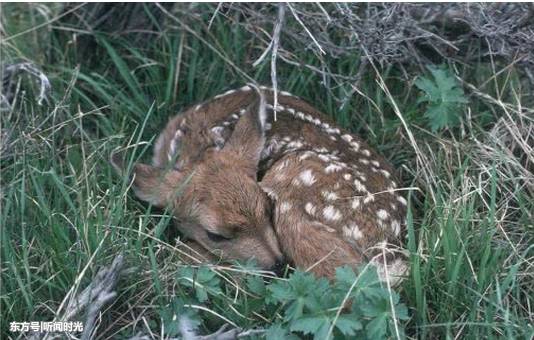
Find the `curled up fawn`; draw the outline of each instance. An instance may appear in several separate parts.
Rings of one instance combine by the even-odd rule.
[[[406,271],[401,245],[407,201],[400,193],[392,167],[359,138],[339,128],[327,117],[302,100],[286,92],[279,92],[276,110],[273,106],[273,91],[264,87],[245,86],[216,96],[208,101],[190,108],[171,119],[157,140],[154,150],[153,165],[135,164],[133,171],[133,188],[139,198],[159,207],[169,207],[178,221],[177,225],[184,236],[192,240],[201,248],[226,260],[255,258],[260,266],[267,269],[279,268],[284,258],[300,268],[309,270],[320,276],[333,277],[337,266],[371,263],[376,265],[381,278],[395,283]],[[118,157],[114,162],[116,167],[122,168]]]

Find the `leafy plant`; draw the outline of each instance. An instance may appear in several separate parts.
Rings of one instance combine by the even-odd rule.
[[[245,281],[249,292],[255,294],[263,303],[264,309],[272,306],[280,308],[274,317],[273,323],[264,334],[267,339],[294,339],[299,335],[309,335],[316,339],[346,338],[381,339],[395,334],[395,322],[397,326],[397,331],[403,334],[403,326],[397,321],[408,319],[407,309],[399,300],[399,296],[382,286],[374,267],[363,268],[358,275],[349,267],[337,268],[335,281],[331,283],[324,278],[317,279],[313,274],[297,271],[291,274],[287,280],[276,280],[267,285],[257,276],[248,276]],[[178,275],[178,281],[185,286],[194,289],[194,296],[199,303],[216,303],[220,297],[220,281],[211,270],[205,267],[195,269],[187,267],[182,269]],[[165,326],[173,330],[177,322],[175,317],[174,323]]]
[[[178,273],[177,278],[179,283],[187,287],[195,288],[194,289],[196,297],[200,303],[205,302],[208,298],[208,294],[212,295],[221,294],[220,279],[217,277],[215,272],[206,267],[202,267],[198,270],[191,267],[183,267]]]
[[[196,310],[187,307],[187,305],[183,298],[174,298],[160,313],[163,323],[165,332],[167,335],[174,336],[180,334],[180,331],[185,328],[189,331],[193,331],[200,326],[201,322]]]
[[[363,268],[357,276],[350,267],[337,268],[335,281],[331,286],[325,278],[317,279],[311,274],[297,271],[291,275],[287,281],[278,281],[267,287],[271,294],[268,299],[268,303],[282,303],[284,307],[283,325],[287,325],[290,331],[313,335],[315,339],[326,339],[336,337],[351,337],[375,339],[385,338],[389,335],[395,334],[393,312],[396,318],[404,320],[408,317],[406,307],[400,303],[398,295],[394,292],[390,292],[381,285],[374,267]],[[345,306],[350,302],[350,308]],[[389,304],[393,300],[393,307]]]
[[[422,97],[418,99],[417,103],[427,103],[427,108],[424,117],[428,119],[432,131],[434,132],[447,127],[454,127],[460,124],[461,118],[461,104],[466,104],[468,101],[461,86],[451,73],[446,69],[442,67],[441,68],[430,66],[428,68],[432,76],[432,79],[420,76],[415,82],[415,86],[425,93]]]

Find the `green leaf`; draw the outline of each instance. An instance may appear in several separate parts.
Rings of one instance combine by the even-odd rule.
[[[247,281],[247,286],[250,292],[254,293],[255,294],[260,297],[265,296],[266,292],[266,288],[264,280],[261,277],[257,276],[248,276]]]
[[[353,288],[349,297],[353,297],[358,300],[362,298],[372,299],[381,296],[385,290],[381,285],[375,266],[363,266],[359,268],[359,272],[357,275],[352,268],[347,266],[336,269],[336,287],[345,293],[349,291],[349,290],[357,279],[357,283]]]
[[[182,267],[177,274],[177,281],[187,287],[194,288],[196,296],[199,302],[204,302],[208,300],[208,295],[217,295],[222,293],[220,286],[221,283],[219,278],[214,271],[207,267],[202,267],[196,270],[191,267]]]
[[[295,335],[289,333],[287,329],[283,328],[282,324],[278,323],[276,323],[269,327],[265,335],[266,340],[297,340],[300,338]]]
[[[361,330],[363,326],[362,325],[357,316],[353,314],[341,314],[336,321],[335,326],[337,328],[346,336],[351,336],[355,335],[357,330]]]
[[[305,334],[316,334],[324,323],[329,321],[323,317],[310,316],[308,317],[303,317],[298,319],[291,323],[291,331],[299,331]]]
[[[418,99],[416,103],[427,103],[427,108],[423,116],[428,120],[431,130],[434,132],[447,127],[454,127],[459,125],[461,121],[461,104],[466,104],[468,101],[461,86],[453,75],[446,68],[428,67],[433,79],[422,77],[416,79],[415,84],[423,93],[423,96]]]
[[[387,317],[385,314],[381,314],[369,322],[366,327],[366,333],[368,338],[371,339],[382,339],[386,338],[387,326]]]

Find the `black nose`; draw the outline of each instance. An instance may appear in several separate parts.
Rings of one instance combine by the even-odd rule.
[[[284,273],[286,266],[286,262],[282,259],[278,259],[275,263],[271,268],[270,270],[274,272],[277,276],[282,276]]]

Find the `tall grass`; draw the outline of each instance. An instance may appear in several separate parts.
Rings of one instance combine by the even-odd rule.
[[[255,37],[238,25],[228,25],[223,16],[216,16],[210,28],[195,26],[196,35],[171,25],[140,45],[118,36],[93,33],[98,59],[87,64],[76,52],[75,32],[54,27],[53,6],[4,4],[2,8],[2,24],[6,34],[2,41],[2,62],[26,60],[36,63],[52,81],[53,91],[49,105],[38,106],[34,99],[35,84],[24,79],[12,110],[1,115],[1,260],[2,266],[0,330],[4,336],[14,336],[8,331],[9,321],[52,320],[70,290],[81,291],[101,266],[109,264],[117,253],[125,254],[128,269],[119,284],[117,301],[105,308],[98,331],[99,338],[133,336],[139,331],[159,337],[162,307],[174,296],[187,297],[188,292],[175,281],[175,274],[185,263],[174,239],[165,230],[173,229],[170,215],[143,205],[128,192],[128,181],[117,177],[107,159],[115,147],[129,145],[136,158],[150,158],[150,145],[167,120],[181,109],[247,81],[243,73],[267,85],[270,81],[269,65],[250,66],[262,51],[257,48]],[[533,206],[532,145],[534,105],[513,66],[496,64],[454,65],[462,79],[473,85],[468,104],[461,106],[462,126],[431,134],[416,100],[422,95],[411,82],[401,80],[397,69],[372,71],[363,77],[358,90],[341,108],[333,93],[346,93],[349,88],[324,88],[321,77],[309,69],[278,62],[278,86],[304,98],[334,118],[341,125],[365,138],[400,170],[404,186],[421,188],[411,192],[407,245],[410,252],[411,273],[399,289],[402,301],[409,307],[410,320],[404,321],[408,338],[528,338],[533,336]],[[265,306],[261,297],[235,297],[235,272],[218,268],[226,287],[201,316],[206,319],[203,332],[214,332],[226,319],[244,328],[268,328],[279,312]],[[331,60],[332,71],[355,75],[357,59]],[[295,51],[304,65],[317,63],[315,58],[305,51]],[[56,63],[45,62],[49,51],[54,51]],[[406,122],[405,126],[394,111],[395,104]],[[376,82],[382,76],[388,92]],[[244,270],[247,280],[257,274]],[[227,64],[230,59],[241,72]]]

